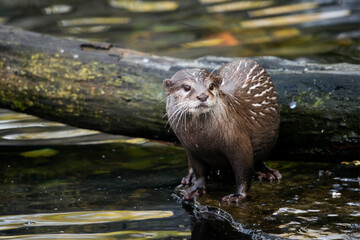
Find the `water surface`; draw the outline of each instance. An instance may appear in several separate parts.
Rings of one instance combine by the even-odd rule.
[[[320,62],[347,62],[358,63],[360,58],[359,41],[360,33],[358,0],[339,1],[331,0],[298,1],[268,0],[264,1],[192,0],[145,1],[131,0],[27,0],[1,0],[0,5],[0,22],[38,32],[59,36],[114,43],[123,47],[160,55],[190,58],[202,57],[208,55],[235,57],[260,56],[269,55],[295,59],[299,58]]]
[[[359,230],[360,203],[359,194],[360,179],[355,177],[334,176],[330,173],[336,165],[324,163],[271,161],[270,165],[282,173],[284,179],[279,182],[254,182],[248,199],[238,204],[225,204],[220,202],[221,197],[234,191],[234,183],[220,174],[209,180],[208,194],[197,199],[194,209],[179,204],[174,191],[187,170],[186,156],[182,148],[175,146],[143,139],[112,135],[72,127],[5,110],[0,110],[0,239],[176,239],[212,239],[256,239],[261,237],[267,239],[283,238],[298,239],[360,239]]]

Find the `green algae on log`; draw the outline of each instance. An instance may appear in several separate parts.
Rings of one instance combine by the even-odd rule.
[[[119,134],[172,141],[176,138],[166,127],[165,108],[165,94],[161,81],[181,69],[198,67],[212,70],[220,65],[235,59],[218,57],[205,57],[194,60],[179,59],[159,56],[121,48],[105,43],[92,43],[49,36],[0,25],[0,107],[23,112],[75,126]],[[271,158],[282,159],[323,159],[328,161],[350,159],[356,159],[359,153],[360,91],[360,66],[351,64],[317,64],[291,61],[274,57],[254,57],[269,73],[277,90],[281,107],[281,124],[279,140]]]

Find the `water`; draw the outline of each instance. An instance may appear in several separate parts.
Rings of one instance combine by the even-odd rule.
[[[238,204],[224,204],[219,201],[221,197],[233,191],[235,183],[221,175],[209,180],[208,194],[197,199],[195,206],[182,206],[177,200],[179,196],[172,194],[187,170],[186,155],[180,147],[146,140],[106,134],[72,127],[5,110],[0,110],[0,239],[191,239],[228,239],[255,239],[261,237],[272,239],[280,237],[295,239],[354,239],[358,238],[360,205],[359,196],[359,177],[346,178],[338,172],[338,177],[334,178],[329,171],[334,169],[335,164],[303,162],[270,162],[271,166],[279,170],[284,177],[280,182],[254,182],[248,199]]]
[[[359,230],[360,203],[359,198],[359,178],[330,175],[335,164],[300,162],[270,162],[271,166],[281,171],[284,178],[280,183],[254,182],[248,199],[238,204],[223,205],[218,199],[234,190],[233,182],[227,179],[209,181],[209,194],[199,198],[193,206],[183,206],[177,202],[177,196],[172,194],[187,170],[186,155],[180,147],[144,139],[113,135],[68,126],[0,109],[0,239],[191,239],[273,239],[278,238],[303,239],[360,239]],[[324,0],[310,1],[260,1],[256,3],[219,1],[212,4],[210,0],[167,1],[157,5],[155,1],[85,0],[81,1],[59,0],[1,0],[0,5],[0,23],[21,27],[30,30],[62,37],[109,42],[128,48],[168,56],[194,58],[209,55],[236,57],[243,56],[271,55],[294,59],[330,63],[343,62],[358,63],[360,58],[359,49],[359,9],[355,0],[340,1]],[[283,18],[292,15],[291,19]]]
[[[133,139],[74,128],[60,124],[53,123],[22,114],[2,110],[0,114],[1,143],[0,150],[0,239],[116,239],[163,238],[181,239],[190,236],[190,221],[188,216],[170,195],[186,171],[185,155],[181,149],[159,143],[147,142],[143,139]],[[79,134],[68,134],[73,131]],[[15,134],[20,131],[23,135]]]
[[[190,58],[195,58],[210,55],[235,57],[271,55],[294,59],[304,59],[320,62],[347,62],[358,63],[360,58],[359,39],[360,35],[359,24],[359,9],[357,0],[338,1],[334,0],[290,1],[277,0],[273,1],[240,1],[230,2],[226,0],[211,1],[207,0],[172,0],[164,2],[154,1],[119,0],[84,0],[80,1],[64,0],[1,0],[0,5],[0,22],[38,32],[72,38],[80,38],[92,41],[110,42],[128,48],[161,55]]]
[[[225,204],[220,202],[221,197],[232,192],[234,188],[233,184],[225,184],[214,181],[209,184],[209,194],[199,198],[195,207],[195,212],[200,212],[204,219],[210,220],[219,219],[225,219],[235,228],[242,232],[253,236],[282,237],[288,239],[360,239],[359,229],[360,205],[359,190],[360,178],[334,177],[327,169],[334,169],[331,164],[304,162],[270,162],[271,166],[280,170],[283,176],[281,182],[254,182],[248,199],[238,204]],[[215,224],[214,228],[221,232]]]

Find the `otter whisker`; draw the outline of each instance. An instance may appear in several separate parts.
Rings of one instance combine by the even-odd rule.
[[[161,100],[160,103],[164,102],[167,98],[167,96]]]
[[[177,129],[180,122],[185,112],[186,111],[182,111],[179,117],[175,128]]]
[[[169,122],[171,121],[172,123],[173,119],[180,118],[181,118],[182,114],[188,110],[184,107],[181,107],[177,109],[173,112],[171,114],[169,117]]]
[[[168,116],[168,113],[167,112],[160,118],[163,119],[167,116]]]
[[[176,118],[179,114],[180,113],[184,110],[182,108],[178,108],[177,110],[172,113],[171,114],[168,119],[170,121],[172,121],[174,117]]]

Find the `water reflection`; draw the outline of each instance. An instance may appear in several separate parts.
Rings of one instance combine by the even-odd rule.
[[[73,9],[73,7],[69,5],[61,4],[63,5],[54,5],[47,7],[46,7],[43,9],[44,13],[48,15],[57,14],[63,14],[71,12]]]
[[[119,231],[117,232],[102,233],[84,234],[79,233],[75,234],[43,234],[25,235],[21,235],[5,237],[0,237],[0,239],[15,239],[20,240],[43,239],[55,239],[78,240],[91,240],[96,239],[105,240],[138,239],[142,240],[147,239],[172,239],[176,240],[177,239],[181,240],[186,239],[191,234],[187,232],[175,231],[145,231],[147,232],[139,231]]]
[[[281,182],[254,182],[250,191],[248,199],[238,204],[231,205],[220,202],[222,196],[229,193],[234,183],[228,180],[226,176],[222,176],[221,183],[215,180],[209,182],[208,187],[209,195],[198,198],[191,212],[208,222],[215,222],[219,219],[224,219],[236,229],[250,239],[255,238],[259,234],[267,239],[273,239],[277,237],[283,237],[287,239],[356,239],[360,238],[358,221],[359,211],[359,197],[358,192],[353,192],[352,188],[358,188],[360,182],[359,173],[353,178],[334,178],[328,170],[325,175],[322,171],[318,172],[319,169],[332,169],[331,164],[282,162],[282,163],[271,162],[270,164],[279,169],[283,176]],[[220,235],[222,226],[217,228],[214,223],[212,229]],[[338,197],[333,197],[333,192],[339,193]]]
[[[247,10],[257,8],[265,7],[273,4],[275,2],[271,1],[241,1],[237,2],[225,3],[208,7],[207,6],[207,11],[211,13],[218,12],[230,12]]]
[[[0,1],[0,8],[5,10],[0,13],[0,22],[28,29],[60,36],[82,38],[92,41],[111,42],[131,49],[163,55],[178,57],[194,58],[206,55],[231,56],[229,57],[268,55],[282,56],[288,58],[310,58],[322,62],[340,62],[344,61],[358,63],[359,55],[358,42],[359,38],[357,2],[352,0],[346,1],[244,1],[208,0],[194,1],[190,0],[178,1],[154,1],[118,0],[98,1],[94,0],[78,1],[61,0],[52,6],[45,1],[27,1],[23,3],[10,1]]]
[[[298,24],[302,24],[304,23],[316,21],[329,19],[336,18],[340,18],[348,16],[351,14],[351,10],[339,10],[337,11],[333,11],[317,13],[301,14],[286,16],[267,18],[260,19],[254,20],[243,21],[242,23],[242,27],[245,28],[252,28],[267,27],[284,26]]]
[[[254,10],[249,12],[250,15],[256,17],[260,17],[264,16],[273,15],[285,14],[289,13],[302,11],[316,8],[318,7],[318,3],[314,2],[307,2],[303,3],[299,3],[283,5],[284,6],[271,7],[258,10]]]
[[[0,239],[165,239],[182,239],[190,237],[190,226],[189,217],[171,197],[172,190],[186,171],[186,163],[184,153],[178,148],[151,142],[145,139],[117,136],[96,132],[92,134],[76,135],[69,133],[83,130],[63,125],[54,127],[46,121],[23,114],[18,114],[5,110],[1,110],[0,117],[0,160]],[[14,131],[29,136],[25,139],[10,139],[5,136],[13,135]],[[14,129],[1,127],[9,122],[14,123]],[[44,123],[39,127],[30,126],[40,122]]]
[[[131,18],[119,17],[96,17],[91,18],[82,18],[67,20],[63,20],[59,21],[59,25],[63,27],[75,26],[84,25],[93,25],[102,24],[100,25],[108,24],[113,25],[120,24],[124,24],[129,23],[130,19]]]
[[[5,230],[9,229],[20,228],[26,225],[39,227],[42,226],[73,225],[94,224],[113,222],[122,221],[128,221],[145,220],[159,218],[165,218],[173,216],[175,214],[171,211],[83,211],[85,212],[51,213],[20,215],[0,216],[0,230]]]
[[[163,12],[172,11],[177,9],[179,5],[176,1],[151,1],[145,2],[147,1],[127,0],[109,0],[109,5],[116,8],[122,8],[126,9],[131,12]]]
[[[218,200],[233,189],[232,179],[209,180],[208,194],[198,199],[199,203],[212,207],[203,207],[199,204],[196,209],[188,209],[189,216],[171,197],[172,192],[186,172],[186,156],[182,149],[138,138],[129,138],[94,132],[94,134],[70,137],[64,129],[76,132],[82,130],[63,125],[54,127],[47,121],[23,114],[16,114],[6,110],[1,110],[0,121],[0,239],[161,239],[189,239],[191,233],[192,239],[252,239],[257,238],[274,239],[281,237],[294,239],[315,238],[357,238],[359,226],[356,222],[360,214],[359,207],[359,178],[349,176],[344,178],[342,172],[338,171],[339,177],[333,179],[326,170],[334,168],[332,164],[287,162],[270,162],[271,167],[281,170],[284,178],[280,183],[254,182],[248,199],[238,204],[223,204]],[[43,132],[47,138],[7,139],[14,132],[21,132],[26,135],[31,136]],[[30,123],[43,122],[42,127],[32,127]],[[346,166],[358,166],[360,161],[343,164]],[[7,127],[9,121],[15,126],[12,130]],[[62,138],[56,139],[59,133],[64,133]]]

